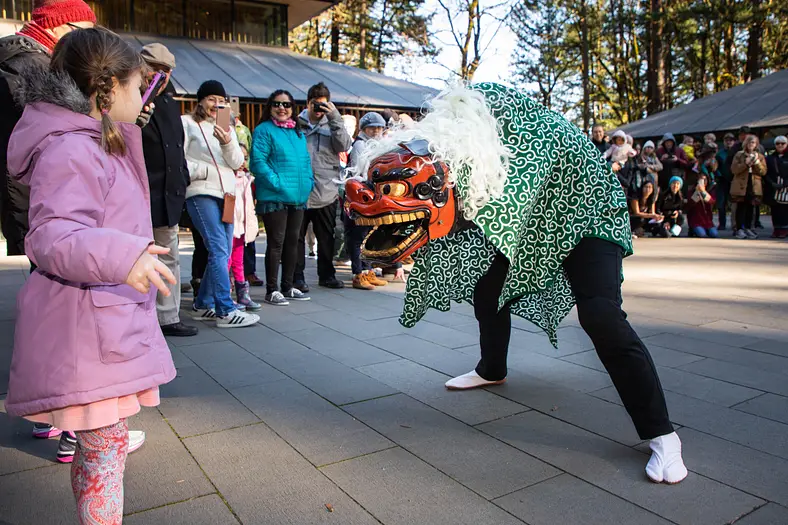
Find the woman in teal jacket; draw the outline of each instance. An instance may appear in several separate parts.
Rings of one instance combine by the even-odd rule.
[[[267,238],[266,261],[266,291],[265,302],[275,305],[288,305],[290,300],[310,300],[309,296],[292,287],[296,262],[300,230],[307,201],[314,183],[310,158],[305,137],[297,128],[293,118],[294,100],[291,94],[283,89],[270,94],[260,122],[254,131],[250,156],[250,169],[255,178],[257,206],[257,213],[263,221]],[[282,267],[281,292],[276,288],[280,262]]]

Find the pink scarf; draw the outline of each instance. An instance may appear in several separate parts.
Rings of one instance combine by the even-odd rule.
[[[52,54],[57,41],[54,36],[49,33],[35,22],[30,20],[29,22],[25,23],[22,29],[16,34],[19,35],[26,36],[34,40],[47,49],[50,55]]]
[[[289,119],[285,121],[280,121],[276,119],[272,118],[273,123],[280,128],[293,129],[296,127],[296,123],[293,119]]]

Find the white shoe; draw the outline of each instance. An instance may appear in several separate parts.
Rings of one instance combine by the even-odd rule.
[[[739,229],[734,233],[734,237],[738,239],[747,239],[748,237],[744,230],[743,229]]]
[[[759,235],[750,229],[745,229],[744,232],[749,239],[757,239]]]
[[[259,315],[238,311],[240,310],[234,310],[226,316],[222,317],[217,316],[216,324],[217,328],[239,328],[254,325],[260,321]]]
[[[218,318],[214,309],[202,309],[192,308],[191,313],[192,318],[199,321],[214,321]]]
[[[679,437],[675,431],[673,433],[657,437],[651,440],[649,445],[652,451],[652,455],[646,467],[646,473],[650,480],[657,483],[677,484],[687,477],[688,473],[687,469],[684,464],[681,454],[681,443]]]
[[[129,442],[128,449],[127,453],[130,454],[139,449],[145,442],[146,436],[144,431],[130,430],[129,433]]]
[[[450,390],[464,390],[477,388],[486,386],[499,385],[504,383],[505,379],[497,381],[488,381],[479,376],[475,371],[475,370],[452,379],[445,383],[445,387]]]

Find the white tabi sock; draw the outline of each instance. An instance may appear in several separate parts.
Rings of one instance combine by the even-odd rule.
[[[670,484],[680,483],[688,474],[681,455],[682,448],[680,439],[676,432],[673,433],[657,437],[651,440],[649,445],[652,451],[652,455],[645,469],[648,477],[654,482],[659,483],[664,482]]]

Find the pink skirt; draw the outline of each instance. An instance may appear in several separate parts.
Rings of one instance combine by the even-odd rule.
[[[50,411],[27,416],[25,418],[36,423],[46,423],[63,430],[72,431],[94,430],[115,424],[121,419],[127,418],[136,414],[141,410],[141,406],[152,407],[158,406],[160,402],[158,386],[135,394],[102,400],[84,405],[76,405]]]

